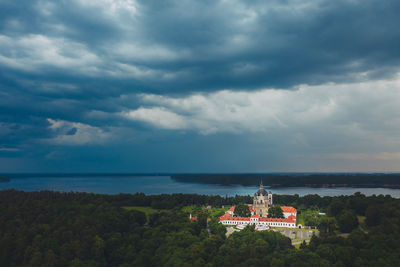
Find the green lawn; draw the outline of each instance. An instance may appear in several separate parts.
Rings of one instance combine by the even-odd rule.
[[[300,245],[302,244],[295,244],[297,245],[293,245],[296,249],[300,249]]]
[[[306,209],[300,210],[297,215],[297,224],[300,224],[304,226],[317,226],[319,223],[321,218],[327,215],[319,215],[320,211],[320,210],[313,208],[308,208],[310,209]]]
[[[366,217],[364,216],[360,216],[358,215],[357,217],[358,221],[361,226],[365,226],[365,221]]]
[[[304,214],[298,214],[297,219],[296,217],[297,221],[297,224],[302,224],[300,225],[305,226],[303,215]]]
[[[230,207],[231,206],[225,206],[224,209],[220,208],[214,208],[214,207],[209,210],[209,213],[211,218],[215,217],[219,217],[223,215]]]
[[[189,213],[190,213],[194,216],[197,216],[200,211],[202,210],[206,210],[206,206],[200,206],[192,205],[190,206],[186,206],[182,208],[182,211]],[[212,208],[208,210],[209,216],[210,217],[212,218],[221,216],[222,215],[231,207],[229,206],[224,206],[224,209],[215,207],[212,207]]]
[[[302,243],[293,245],[296,249],[300,249],[301,244]],[[293,243],[297,243],[298,241],[311,240],[309,239],[303,239],[301,240],[292,240]],[[310,244],[306,242],[307,246],[308,245]]]
[[[184,206],[182,209],[183,212],[191,213],[193,216],[196,212],[197,213],[198,208],[194,205],[190,205],[192,206]]]

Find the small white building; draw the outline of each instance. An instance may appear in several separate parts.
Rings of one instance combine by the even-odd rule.
[[[285,218],[289,218],[290,216],[297,217],[297,211],[294,207],[288,206],[281,206],[281,208],[283,212],[283,214]]]

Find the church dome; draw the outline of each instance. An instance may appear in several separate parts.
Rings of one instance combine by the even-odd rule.
[[[255,195],[260,196],[267,196],[268,195],[267,191],[263,188],[260,188],[255,194]]]
[[[258,190],[255,194],[255,196],[267,196],[268,194],[269,193],[265,190],[263,185],[261,181],[260,186],[260,188]]]

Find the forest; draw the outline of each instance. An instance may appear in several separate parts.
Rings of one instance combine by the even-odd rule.
[[[274,195],[274,202],[281,205],[291,205],[301,210],[320,209],[328,215],[316,222],[321,236],[313,236],[309,244],[304,243],[298,248],[292,247],[290,239],[277,232],[269,231],[255,231],[251,226],[226,238],[226,228],[218,223],[217,219],[201,209],[197,215],[197,221],[190,221],[188,212],[184,211],[183,207],[209,205],[213,207],[253,202],[249,196],[224,197],[189,194],[157,195],[132,194],[104,195],[88,193],[65,193],[49,191],[27,192],[12,190],[2,190],[0,194],[0,266],[400,266],[400,200],[382,195],[368,197],[358,193],[350,196],[322,197],[315,195],[300,196],[296,195]],[[156,211],[149,214],[133,209],[125,208],[131,206],[147,208]],[[358,217],[366,219],[363,224],[359,224]]]

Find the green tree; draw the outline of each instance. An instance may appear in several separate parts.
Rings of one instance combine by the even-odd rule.
[[[342,232],[348,233],[357,228],[358,224],[358,220],[356,215],[353,211],[349,210],[344,210],[339,216],[337,220],[338,226],[339,226],[339,230]]]
[[[280,205],[276,205],[272,206],[272,207],[268,209],[268,218],[284,218],[284,215]]]
[[[241,204],[236,205],[234,213],[234,216],[241,217],[250,217],[251,215],[251,213],[249,209],[248,205],[244,204],[241,203]]]
[[[41,266],[48,266],[50,267],[55,266],[53,267],[57,266],[57,257],[52,250],[48,250],[44,256],[44,264]]]
[[[281,267],[285,266],[284,261],[280,259],[276,258],[273,258],[270,264],[271,267]]]
[[[366,240],[366,234],[363,232],[357,229],[357,230],[352,231],[346,240],[347,243],[353,247],[357,248],[359,249],[363,247]]]
[[[209,223],[209,227],[212,234],[218,235],[222,238],[224,239],[225,237],[226,231],[226,227],[220,223],[218,218],[212,218],[210,222]]]
[[[96,259],[97,262],[103,262],[104,260],[104,252],[105,244],[104,240],[97,235],[94,238],[94,240],[92,248],[92,252],[94,259]]]
[[[333,234],[335,229],[336,229],[336,222],[335,218],[327,217],[323,217],[321,220],[319,226],[318,224],[318,229],[320,232],[321,236],[327,236]]]
[[[254,247],[256,255],[256,256],[261,257],[263,257],[265,253],[267,253],[269,249],[269,244],[264,240],[260,238],[259,239],[258,238],[254,244]]]
[[[327,215],[331,217],[335,217],[336,216],[342,211],[344,207],[344,202],[337,198],[334,198],[330,205],[328,206],[327,211]]]
[[[197,217],[198,223],[202,228],[206,228],[207,226],[208,211],[204,210],[202,210],[198,215]]]
[[[371,205],[373,206],[369,206],[366,210],[366,224],[369,226],[374,226],[378,225],[381,219],[381,211],[382,207],[375,205]]]

